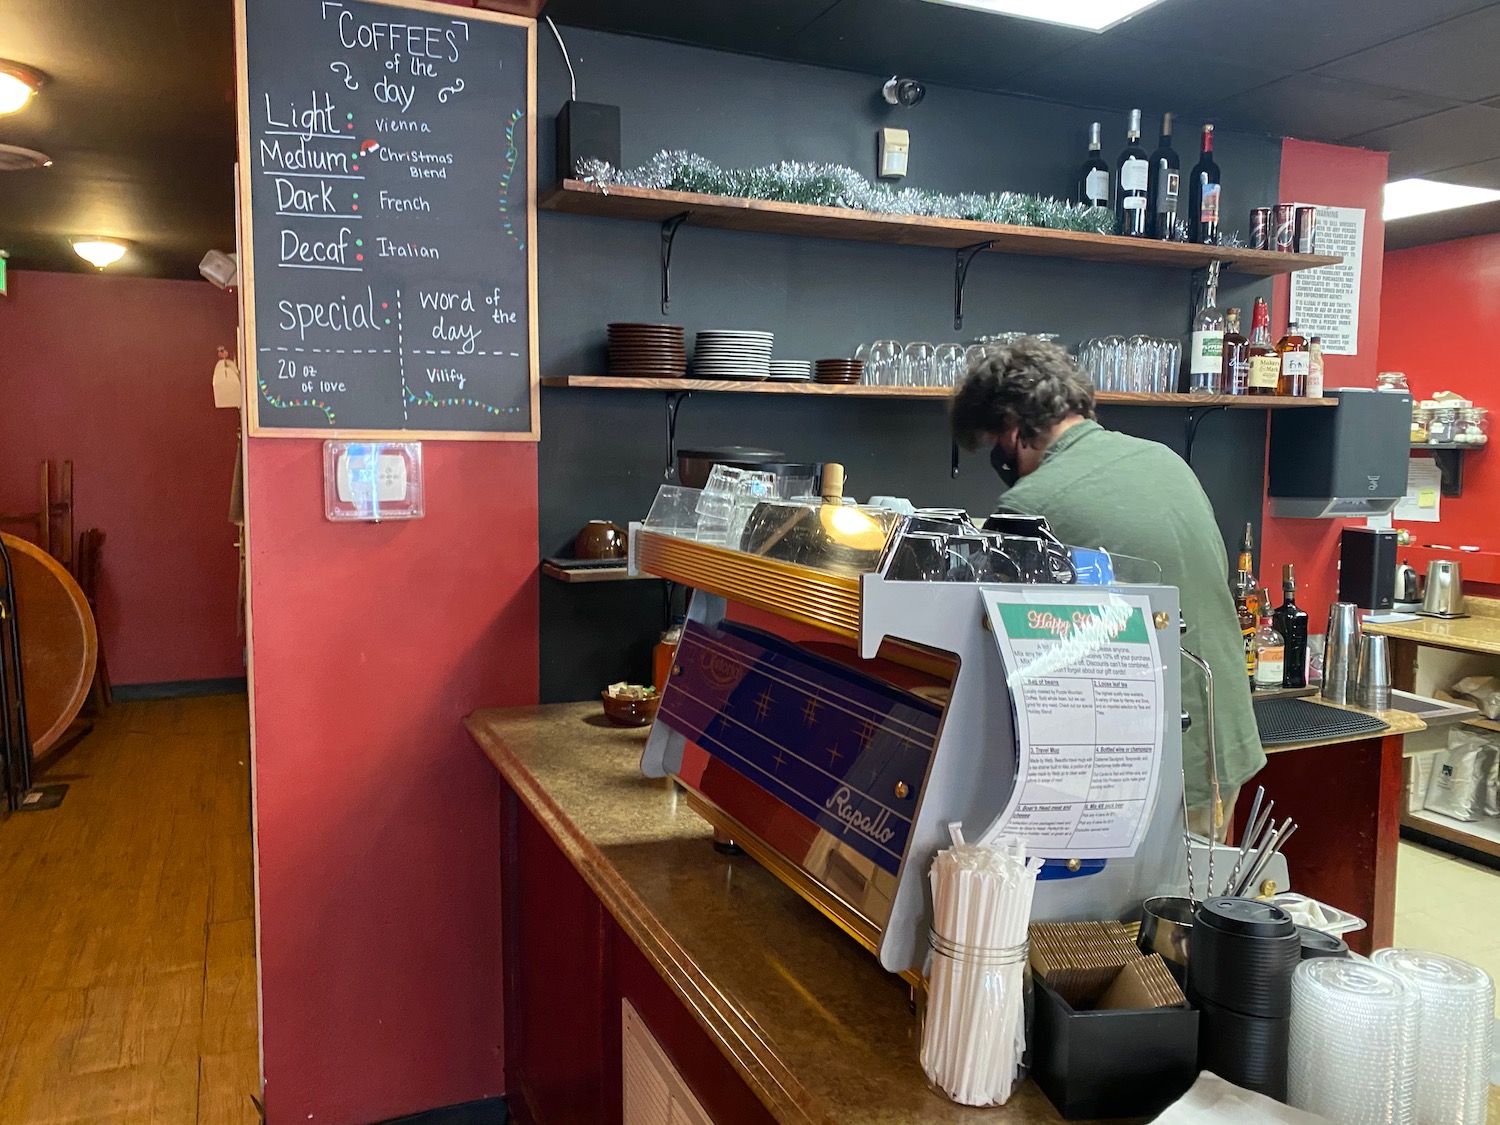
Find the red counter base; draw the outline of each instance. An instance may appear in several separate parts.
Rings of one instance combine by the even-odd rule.
[[[1300,826],[1285,849],[1294,890],[1365,918],[1368,928],[1344,936],[1352,950],[1364,954],[1393,943],[1396,873],[1402,779],[1402,738],[1397,736],[1270,754],[1266,768],[1241,789],[1235,824],[1242,828],[1257,784],[1265,786],[1267,798],[1276,800],[1275,820],[1290,817]]]
[[[505,1042],[509,1108],[519,1125],[620,1125],[622,1118],[621,999],[629,999],[716,1125],[773,1125],[773,1118],[601,903],[535,818],[520,803],[513,791],[504,789],[504,864],[503,885],[506,1035]]]

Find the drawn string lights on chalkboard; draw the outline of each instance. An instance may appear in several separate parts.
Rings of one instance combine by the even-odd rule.
[[[469,398],[436,399],[430,392],[419,395],[406,388],[407,401],[413,405],[432,407],[447,407],[464,406],[476,408],[492,415],[519,414],[523,408],[518,407],[498,407]]]
[[[258,380],[262,395],[271,406],[284,409],[295,408],[314,408],[320,410],[325,416],[330,425],[336,424],[335,414],[331,406],[319,400],[314,399],[300,400],[286,400],[275,396],[263,378]]]
[[[506,168],[501,178],[499,208],[505,230],[515,242],[518,248],[525,250],[525,244],[512,225],[508,209],[510,184],[520,155],[515,140],[515,129],[524,116],[524,109],[516,109],[512,114],[506,129]]]

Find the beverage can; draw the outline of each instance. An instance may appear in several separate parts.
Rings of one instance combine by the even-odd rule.
[[[1298,206],[1295,212],[1295,252],[1303,254],[1315,254],[1315,241],[1317,210],[1315,206]]]
[[[1274,209],[1274,219],[1271,249],[1282,252],[1293,252],[1296,244],[1296,206],[1292,204],[1278,204]]]
[[[1272,236],[1272,209],[1267,207],[1253,209],[1250,213],[1249,230],[1249,245],[1251,249],[1266,250],[1271,248]]]

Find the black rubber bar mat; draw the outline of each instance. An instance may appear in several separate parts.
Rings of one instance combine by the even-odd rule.
[[[1389,724],[1370,716],[1293,698],[1272,698],[1255,701],[1254,709],[1262,744],[1267,746],[1316,741],[1332,738],[1375,734],[1389,729]]]

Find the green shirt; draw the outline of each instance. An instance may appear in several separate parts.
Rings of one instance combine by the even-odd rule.
[[[1211,505],[1188,464],[1162,444],[1103,429],[1096,421],[1084,421],[1062,432],[1047,449],[1037,470],[1018,481],[1000,500],[999,510],[1044,516],[1062,542],[1150,560],[1161,566],[1163,584],[1177,587],[1187,630],[1181,645],[1207,661],[1214,674],[1220,789],[1241,786],[1266,764],[1252,708],[1241,629],[1226,579],[1228,559]],[[1183,757],[1189,805],[1199,809],[1210,804],[1206,728],[1206,690],[1201,670],[1184,660],[1181,667],[1182,697],[1193,723],[1183,738]]]

